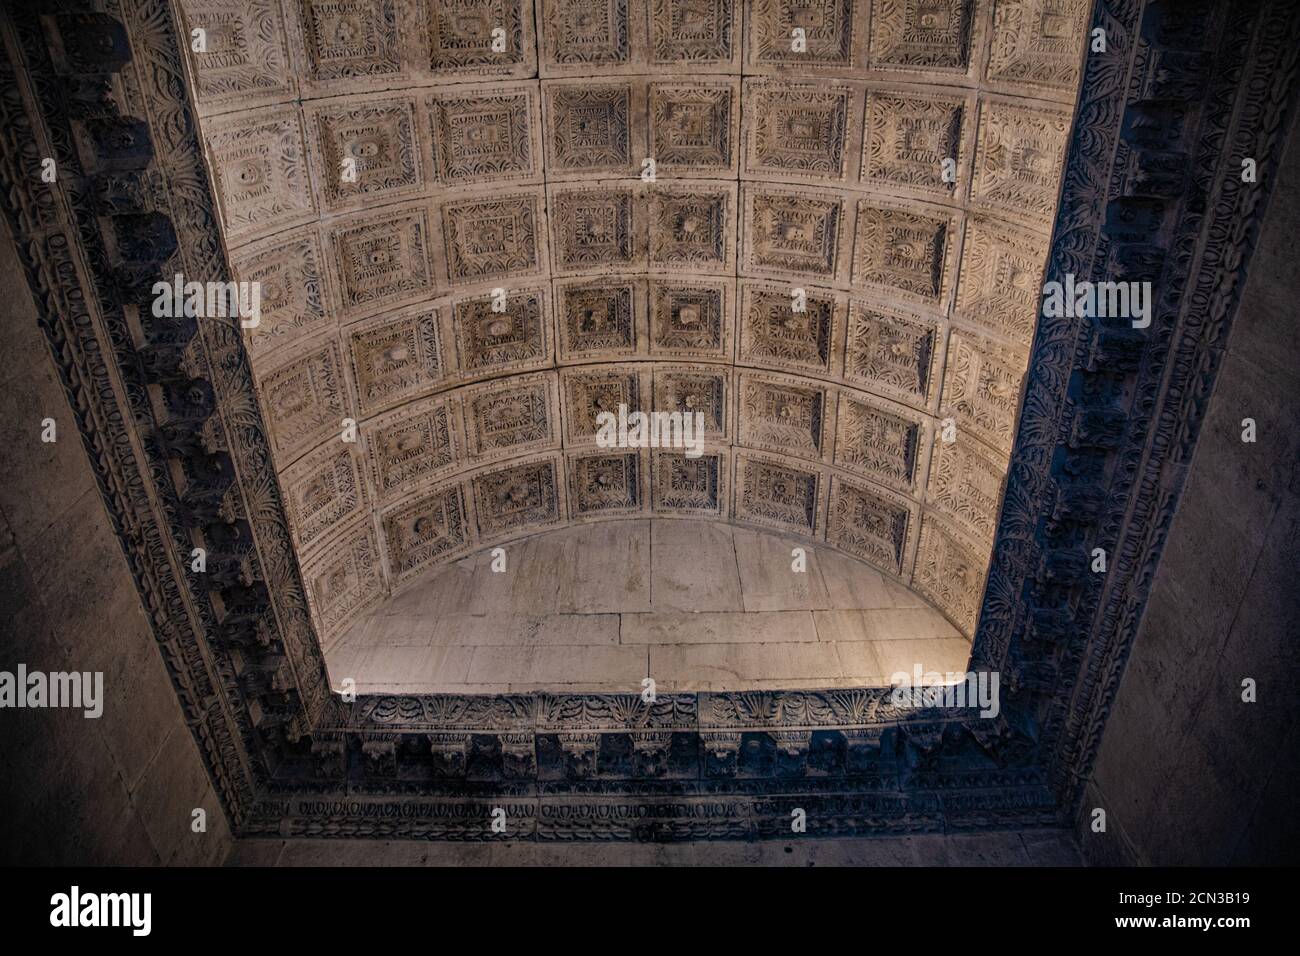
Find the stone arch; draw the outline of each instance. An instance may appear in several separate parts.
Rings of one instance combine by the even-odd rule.
[[[340,6],[306,0],[225,7],[182,2],[188,29],[207,30],[207,51],[187,53],[233,272],[268,291],[260,326],[245,334],[315,618],[325,640],[418,574],[480,546],[560,524],[609,516],[695,515],[796,533],[865,560],[925,595],[968,636],[974,632],[1037,310],[1039,286],[1079,74],[1087,5],[942,3],[936,10],[845,0],[703,4],[537,0],[538,37],[528,0]],[[593,416],[621,405],[649,412],[699,412],[707,426],[703,457],[595,446]],[[360,423],[357,444],[339,441],[344,419]],[[524,508],[494,497],[527,494]],[[370,36],[366,48],[338,38]]]

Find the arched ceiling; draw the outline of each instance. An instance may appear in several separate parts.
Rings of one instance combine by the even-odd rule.
[[[283,0],[182,0],[190,29],[204,30],[205,50],[189,57],[230,260],[238,279],[262,282],[262,323],[246,337],[316,621],[326,643],[393,590],[472,549],[567,523],[633,515],[696,516],[800,533],[868,561],[917,589],[969,635],[975,623],[1015,421],[1084,42],[1085,0]],[[620,402],[645,410],[702,410],[710,431],[704,456],[596,447],[593,415]],[[360,423],[357,443],[340,439],[347,418]],[[491,311],[494,288],[506,289],[506,312]],[[807,311],[790,309],[792,290],[806,291]],[[655,181],[642,179],[645,159],[655,160]]]

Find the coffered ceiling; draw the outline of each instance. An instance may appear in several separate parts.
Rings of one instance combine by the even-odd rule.
[[[183,0],[190,30],[203,29],[203,51],[189,57],[231,263],[238,279],[262,283],[262,320],[246,337],[317,625],[327,642],[393,590],[470,550],[565,524],[636,515],[699,516],[803,534],[900,577],[969,634],[974,629],[1014,427],[1084,43],[1085,0],[313,0]],[[709,440],[703,457],[595,445],[595,414],[618,407],[703,412]],[[343,441],[346,418],[358,422],[358,441]],[[505,289],[505,312],[493,311],[493,289]],[[792,309],[794,290],[804,290],[806,310]]]

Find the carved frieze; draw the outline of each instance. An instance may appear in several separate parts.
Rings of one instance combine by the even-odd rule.
[[[676,807],[661,803],[662,818],[651,825],[635,822],[646,806],[644,796],[617,797],[634,788],[624,779],[596,779],[582,784],[613,796],[599,805],[586,797],[544,797],[521,806],[519,800],[503,799],[512,819],[537,828],[544,838],[588,836],[594,832],[619,836],[749,835],[767,824],[763,809],[775,802],[753,796],[776,792],[808,799],[810,786],[827,796],[826,832],[860,832],[864,828],[929,828],[983,826],[990,820],[1011,825],[1059,822],[1061,809],[1077,797],[1074,781],[1086,778],[1094,746],[1087,742],[1099,738],[1116,678],[1107,661],[1122,661],[1132,634],[1129,625],[1112,623],[1124,616],[1086,596],[1072,595],[1087,647],[1075,681],[1076,657],[1069,655],[1070,669],[1058,683],[1071,689],[1067,699],[1052,691],[1051,662],[1021,661],[1015,656],[1030,651],[1021,643],[1019,589],[1035,573],[1021,565],[1036,558],[1038,548],[1027,536],[998,564],[998,587],[983,613],[994,622],[982,631],[977,647],[994,666],[1009,660],[1027,691],[1013,702],[1019,716],[1048,719],[1035,725],[1034,760],[1020,756],[1026,748],[1003,743],[991,732],[976,735],[958,725],[917,724],[901,714],[886,740],[899,741],[907,758],[923,761],[919,772],[904,774],[904,793],[886,800],[846,790],[878,786],[878,781],[864,776],[831,783],[804,780],[818,742],[804,725],[874,719],[887,702],[867,691],[718,695],[737,717],[721,731],[711,723],[705,747],[719,759],[708,765],[711,773],[727,762],[738,771],[751,751],[764,749],[801,762],[798,783],[774,779],[760,770],[747,791],[722,784],[714,793],[727,818],[720,823],[699,816],[701,802],[683,798]],[[402,796],[379,788],[398,786],[399,770],[424,771],[424,765],[410,764],[415,748],[396,738],[416,720],[450,720],[449,713],[465,711],[463,702],[424,697],[386,697],[347,708],[321,691],[323,668],[311,630],[301,615],[302,589],[286,558],[291,545],[284,529],[284,513],[255,422],[230,431],[237,465],[233,495],[258,495],[254,515],[261,566],[271,575],[264,588],[269,598],[246,604],[270,621],[278,647],[284,647],[305,706],[277,710],[266,705],[270,700],[229,680],[225,629],[207,626],[177,638],[160,632],[160,643],[186,711],[199,716],[194,732],[237,828],[242,834],[302,834],[326,830],[339,836],[377,835],[389,838],[463,837],[483,829],[480,807],[463,808],[463,797],[431,796],[415,776],[401,780]],[[1086,200],[1101,182],[1124,190],[1128,173],[1110,157],[1128,155],[1134,142],[1150,136],[1176,136],[1185,116],[1199,138],[1188,145],[1188,194],[1217,196],[1204,221],[1177,231],[1173,249],[1209,241],[1215,267],[1192,267],[1179,255],[1169,255],[1171,289],[1234,288],[1248,261],[1250,228],[1239,228],[1252,214],[1222,171],[1234,165],[1222,142],[1239,144],[1240,136],[1225,135],[1233,113],[1218,104],[1231,103],[1260,120],[1241,129],[1255,155],[1270,156],[1283,129],[1295,84],[1295,57],[1277,52],[1297,48],[1284,5],[1270,2],[1244,8],[1215,23],[1224,30],[1207,34],[1198,19],[1171,3],[1159,18],[1139,17],[1141,10],[1120,4],[1105,8],[1103,19],[1113,42],[1110,51],[1088,56],[1089,77],[1104,80],[1086,84],[1067,184],[1066,208],[1079,217],[1071,234],[1053,250],[1053,261],[1069,262],[1092,249],[1074,247],[1075,235],[1092,236],[1108,227]],[[75,97],[49,95],[66,78],[70,89],[83,81],[88,88],[121,90],[146,118],[154,149],[188,182],[203,182],[202,156],[193,133],[195,126],[181,78],[184,37],[178,35],[172,6],[114,9],[126,22],[119,28],[111,15],[52,15],[35,28],[35,17],[20,4],[11,15],[21,28],[7,32],[11,49],[21,48],[34,76],[6,106],[6,117],[34,117],[47,125],[50,142],[72,142],[66,111],[78,107]],[[175,577],[166,543],[187,533],[174,516],[134,493],[142,465],[167,494],[167,461],[115,423],[133,423],[142,408],[118,409],[113,389],[96,387],[106,373],[95,349],[77,349],[79,332],[92,328],[99,341],[111,344],[120,368],[132,366],[135,354],[129,338],[110,325],[115,303],[83,321],[74,295],[61,302],[41,301],[53,329],[72,347],[55,351],[66,386],[81,400],[86,400],[112,433],[108,442],[86,431],[96,450],[91,461],[116,514],[136,522],[123,527],[142,590],[175,621],[203,620],[211,613],[204,596]],[[957,68],[923,60],[942,45],[929,42],[954,28],[954,13],[1015,10],[1044,11],[1044,19],[1030,26],[1042,34],[1002,63],[994,48],[987,77],[1000,89],[999,70],[1021,69],[1022,52],[1060,32],[1049,16],[1073,6],[1068,3],[966,3],[956,0],[917,4],[876,0],[868,17],[863,3],[853,4],[856,30],[872,28],[871,65],[892,68],[925,64],[930,70]],[[1026,411],[1025,446],[1015,471],[1024,475],[1010,521],[1013,527],[1033,527],[1034,508],[1046,512],[1040,488],[1051,488],[1056,432],[1051,426],[1066,399],[1063,385],[1088,372],[1079,365],[1073,344],[1081,327],[1074,321],[1059,323],[1035,355],[1037,393]],[[1138,395],[1139,418],[1174,423],[1170,427],[1194,434],[1199,412],[1183,405],[1212,385],[1213,363],[1198,360],[1215,344],[1205,341],[1205,327],[1227,330],[1236,304],[1231,290],[1211,306],[1209,319],[1195,315],[1189,325],[1157,329],[1177,361],[1125,382],[1126,393]],[[916,582],[969,631],[979,606],[986,555],[976,554],[961,526],[927,515],[922,530]],[[1135,570],[1155,564],[1160,547],[1127,543],[1159,541],[1176,503],[1176,495],[1166,495],[1144,518],[1122,521],[1104,533],[1121,545],[1114,553],[1127,556],[1114,571],[1132,586],[1111,589],[1125,600],[1142,600],[1142,575]],[[159,221],[173,225],[182,254],[219,274],[221,239],[211,226],[221,218],[198,187],[185,200],[159,199]],[[207,325],[193,348],[212,381],[202,380],[198,392],[210,385],[228,412],[248,390],[248,368],[239,353],[236,338]],[[350,61],[364,78],[371,55],[349,52],[366,44],[368,15],[390,9],[388,2],[285,3],[300,20],[308,8],[343,12],[317,35],[341,44],[337,65]],[[810,68],[817,71],[827,35],[817,15],[836,8],[836,3],[755,2],[757,31],[775,42],[789,35],[779,17],[804,24],[812,38]],[[501,721],[483,715],[507,710],[517,715],[510,734],[492,740],[515,766],[544,768],[522,755],[529,736],[517,728],[536,726],[531,714],[541,703],[529,697],[501,697],[463,720],[491,737]],[[476,46],[480,69],[489,69],[490,23],[506,19],[496,11],[510,8],[493,0],[450,0],[444,3],[400,4],[401,16],[422,8],[430,22],[442,16],[483,11],[483,30],[463,30],[458,42]],[[1155,454],[1148,467],[1125,469],[1113,492],[1142,502],[1151,496],[1161,470],[1189,455],[1193,438],[1173,438],[1168,454]],[[59,217],[72,217],[67,236],[93,237],[97,228],[108,238],[128,233],[130,223],[97,224],[83,192],[63,189]],[[27,227],[50,213],[31,199],[29,177],[5,177],[18,212],[10,218],[27,249],[42,245]],[[249,778],[245,741],[262,740],[266,756],[276,761],[295,797],[268,799],[264,779]],[[553,731],[560,736],[559,750],[579,755],[590,770],[603,765],[602,737],[597,731],[570,732],[574,724],[557,718]],[[354,593],[345,574],[320,578],[314,565],[304,564],[304,579],[320,626],[320,597]],[[49,258],[26,263],[37,288],[59,289],[59,248],[47,243],[41,252]],[[420,749],[452,754],[465,748],[465,729],[452,732],[421,730]],[[1180,72],[1161,64],[1200,59],[1202,47],[1223,66],[1179,86]],[[343,793],[354,784],[373,789],[361,802],[325,811],[317,810],[319,795]],[[1142,68],[1150,73],[1133,87],[1103,82],[1106,77],[1123,75],[1140,43]],[[436,541],[438,521],[409,536],[407,554]],[[87,256],[98,283],[86,286],[86,300],[112,287],[95,256]],[[263,389],[260,396],[269,409],[264,418],[278,457],[281,444],[274,431],[287,417],[270,413],[273,403]],[[776,65],[794,66],[794,52],[753,50],[749,59],[769,67],[775,54],[786,59]],[[917,29],[902,43],[876,42],[898,21]],[[663,752],[663,739],[643,735],[630,743],[637,752]],[[778,735],[745,741],[731,728],[743,725],[747,732],[782,725]],[[1032,171],[1038,159],[1029,150],[1011,159],[1012,172]],[[325,78],[321,57],[308,57],[304,82]],[[697,729],[707,723],[703,710],[714,714],[713,695],[702,695]],[[686,1],[681,6],[697,24],[707,5]],[[599,829],[587,823],[607,810],[618,825]],[[358,765],[319,757],[342,752],[358,753]],[[1126,103],[1126,96],[1156,95],[1164,97],[1157,104]],[[311,736],[317,760],[301,760],[305,735]],[[977,184],[973,203],[990,203],[987,177],[982,191]],[[221,694],[232,706],[212,709],[201,704]],[[953,758],[951,772],[936,773],[937,757]],[[1138,458],[1140,446],[1119,451],[1121,461]],[[977,760],[966,760],[974,736],[982,751]],[[955,362],[963,361],[960,339],[949,349]],[[548,745],[539,734],[532,746],[544,757]],[[1150,120],[1166,112],[1179,115],[1178,121]],[[997,210],[1015,218],[1021,216],[1010,204]],[[390,532],[385,523],[385,549],[392,559]],[[778,29],[765,32],[761,22],[776,19]],[[89,61],[95,75],[75,75]],[[93,107],[108,110],[115,105],[106,98]],[[147,243],[122,246],[138,253]],[[47,43],[54,68],[45,66]],[[384,73],[376,72],[374,82],[386,82]],[[1039,85],[1053,98],[1059,91]],[[55,78],[54,69],[74,75]],[[983,753],[1000,766],[991,769]],[[113,201],[132,193],[124,188]],[[133,60],[132,69],[116,73]],[[348,76],[346,65],[336,76]]]

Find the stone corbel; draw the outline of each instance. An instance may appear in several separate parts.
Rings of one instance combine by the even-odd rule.
[[[558,737],[561,748],[565,756],[565,769],[567,775],[580,778],[589,776],[595,773],[597,758],[601,737],[600,733],[560,733]]]

